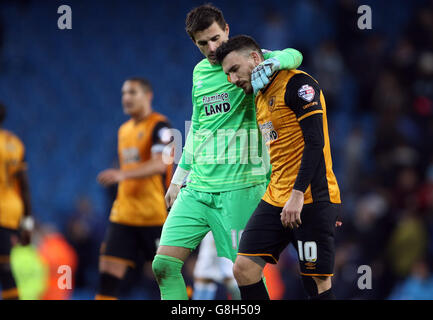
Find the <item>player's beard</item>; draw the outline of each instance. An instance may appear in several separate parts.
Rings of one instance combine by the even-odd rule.
[[[248,81],[242,80],[244,81],[239,81],[236,85],[243,90],[245,94],[251,94],[253,93],[253,89],[251,83]]]
[[[246,87],[246,89],[244,89],[244,93],[248,95],[253,93],[253,88],[250,82],[249,82]]]
[[[210,53],[207,57],[207,58],[212,65],[215,65],[219,63],[217,62],[215,53],[211,54]]]

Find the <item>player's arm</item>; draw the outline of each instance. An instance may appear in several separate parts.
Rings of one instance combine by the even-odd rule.
[[[274,51],[262,50],[263,55],[265,60],[252,70],[251,81],[253,88],[255,94],[261,89],[265,87],[269,82],[271,77],[275,72],[279,70],[283,70],[296,69],[301,65],[303,58],[302,54],[297,50],[292,48],[288,48],[281,51]]]
[[[278,50],[272,51],[262,50],[264,57],[265,61],[270,59],[274,59],[279,62],[278,68],[277,70],[295,69],[299,67],[302,63],[303,57],[302,53],[295,49],[291,48],[287,48],[283,50]]]
[[[181,176],[176,177],[176,172],[171,182],[181,185],[184,179],[188,174],[192,167],[193,159],[193,146],[194,134],[199,128],[199,112],[196,105],[195,100],[195,85],[193,81],[192,91],[191,93],[193,109],[191,120],[191,126],[189,131],[187,137],[183,150],[180,162],[179,161],[178,168],[185,173]]]
[[[24,217],[32,216],[31,215],[31,201],[29,185],[27,171],[26,169],[23,169],[18,172],[17,172],[16,176],[21,192],[21,197],[24,204]]]
[[[185,145],[182,154],[181,159],[173,175],[170,186],[176,186],[176,188],[180,190],[180,188],[184,182],[189,173],[191,169],[192,162],[193,134],[193,128],[191,127],[188,133]],[[178,195],[176,191],[176,195],[174,198]],[[169,192],[166,193],[169,194]]]
[[[304,149],[300,168],[295,182],[294,189],[303,193],[306,191],[312,180],[317,167],[320,161],[324,145],[323,126],[323,109],[320,100],[320,88],[316,81],[306,74],[298,74],[292,77],[287,89],[285,98],[289,105],[295,113],[300,125],[304,139]]]
[[[188,173],[191,169],[192,162],[193,156],[193,133],[194,129],[192,124],[191,127],[188,133],[186,140],[185,145],[183,148],[183,150],[180,162],[179,161],[178,167],[182,170]],[[173,183],[174,182],[178,179],[173,179]],[[182,181],[178,181],[176,182],[181,182],[177,184],[181,184]]]
[[[26,245],[30,243],[31,237],[31,233],[34,227],[34,220],[32,216],[31,201],[29,183],[27,171],[27,167],[25,161],[22,161],[17,172],[15,173],[15,177],[19,187],[20,192],[24,207],[24,212],[23,217],[20,224],[21,231],[20,236],[20,240],[22,245]]]
[[[320,88],[316,81],[306,74],[297,74],[291,78],[286,87],[285,100],[286,104],[291,107],[295,114],[299,123],[304,139],[304,148],[300,168],[297,175],[290,199],[287,202],[282,213],[282,221],[285,226],[297,227],[301,224],[300,213],[302,209],[304,201],[304,194],[311,182],[318,166],[322,158],[322,154],[324,145],[323,126],[323,111],[320,100]]]
[[[186,143],[182,154],[181,161],[178,165],[174,173],[170,184],[165,195],[166,208],[171,208],[171,207],[176,199],[179,192],[184,181],[189,174],[191,168],[191,164],[190,159],[192,159],[192,154],[190,154],[187,148],[190,146],[192,149],[192,140],[193,136],[192,131],[192,127],[188,134]]]
[[[193,82],[192,95],[193,111],[191,121],[191,126],[189,131],[187,137],[180,161],[174,173],[169,187],[166,193],[165,198],[167,208],[171,207],[176,199],[179,192],[184,181],[189,174],[192,167],[193,159],[193,154],[194,150],[193,148],[194,132],[198,130],[199,126],[198,116],[199,112],[196,106],[194,96],[195,86]]]
[[[163,174],[166,170],[166,165],[163,160],[162,152],[157,152],[151,154],[151,159],[143,163],[139,166],[137,168],[125,170],[121,170],[121,180],[132,179],[138,179],[147,177],[158,174]]]
[[[118,183],[124,180],[131,179],[138,179],[147,177],[158,174],[162,174],[166,171],[167,165],[164,161],[164,157],[163,153],[166,149],[165,148],[171,141],[172,137],[169,124],[165,122],[159,122],[155,127],[153,132],[152,139],[151,158],[133,169],[109,169],[104,171],[99,174],[97,179],[102,185],[107,186]]]

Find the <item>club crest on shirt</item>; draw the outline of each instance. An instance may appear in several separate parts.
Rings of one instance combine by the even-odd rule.
[[[203,82],[204,81],[200,80],[196,82],[196,88],[199,89],[203,87]]]
[[[268,104],[268,108],[269,112],[273,112],[275,108],[275,104],[276,96],[273,96],[269,99]]]
[[[310,102],[314,99],[315,93],[315,91],[313,87],[307,84],[304,85],[298,89],[298,96],[304,100],[308,102]]]

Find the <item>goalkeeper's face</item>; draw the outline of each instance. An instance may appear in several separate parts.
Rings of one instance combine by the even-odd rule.
[[[125,81],[122,88],[122,104],[124,113],[132,117],[139,117],[148,114],[151,110],[151,104],[153,96],[152,92],[144,88],[139,82],[135,81]]]
[[[256,67],[259,61],[255,59],[251,53],[243,51],[232,51],[227,54],[222,62],[222,66],[224,71],[228,76],[230,82],[234,84],[238,87],[243,89],[246,94],[253,94],[253,88],[251,84],[251,74],[252,70]]]
[[[227,23],[226,26],[223,30],[219,25],[215,22],[206,29],[202,31],[197,31],[194,35],[195,43],[203,55],[208,59],[211,64],[217,64],[216,57],[215,53],[219,46],[224,42],[228,40],[229,32],[229,27]]]

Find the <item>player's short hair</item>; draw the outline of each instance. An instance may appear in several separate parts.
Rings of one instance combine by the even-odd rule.
[[[154,92],[151,84],[150,81],[144,78],[140,77],[131,77],[125,80],[128,81],[138,82],[144,91]]]
[[[0,126],[3,123],[6,117],[6,108],[4,104],[0,102]]]
[[[227,41],[221,44],[216,51],[216,58],[219,64],[221,64],[226,56],[233,51],[243,51],[241,50],[257,51],[263,59],[263,55],[261,49],[259,45],[252,37],[244,35],[239,35],[231,38]]]
[[[185,27],[186,31],[192,40],[195,42],[194,34],[199,31],[202,31],[208,28],[215,22],[224,30],[226,27],[226,22],[223,15],[222,11],[214,6],[212,4],[208,3],[195,8],[190,11],[187,15],[185,22]]]

